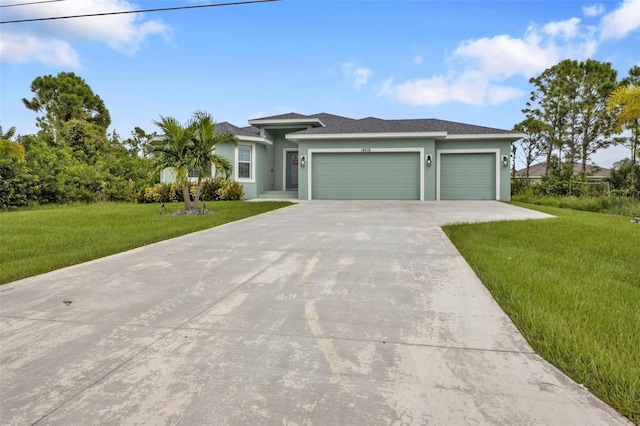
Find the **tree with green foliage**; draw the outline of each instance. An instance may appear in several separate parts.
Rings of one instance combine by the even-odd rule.
[[[216,145],[223,143],[228,143],[237,144],[237,140],[235,136],[229,133],[220,133],[216,131],[216,126],[212,117],[209,113],[202,111],[195,111],[191,123],[193,127],[192,145],[192,154],[194,158],[193,167],[197,172],[198,178],[194,199],[193,208],[198,208],[199,201],[202,187],[202,178],[212,176],[212,165],[218,175],[230,176],[232,170],[232,166],[228,159],[214,153]]]
[[[526,106],[523,110],[527,118],[536,119],[546,124],[547,128],[546,146],[547,174],[553,151],[557,148],[559,157],[564,153],[569,163],[581,162],[583,172],[586,172],[586,164],[590,156],[600,149],[605,148],[613,142],[611,135],[613,131],[614,121],[612,114],[606,109],[606,101],[609,94],[615,89],[617,73],[610,64],[589,59],[582,62],[567,59],[546,70],[539,76],[530,80],[535,87]]]
[[[25,150],[23,145],[19,142],[13,141],[6,139],[0,139],[0,157],[7,159],[13,162],[24,163],[25,161]]]
[[[615,162],[612,167],[610,175],[606,180],[611,183],[612,188],[619,191],[620,195],[633,195],[637,196],[638,194],[637,188],[640,188],[640,166],[628,158]]]
[[[607,98],[617,86],[617,71],[612,68],[611,63],[603,63],[592,59],[588,59],[580,64],[580,84],[576,102],[577,114],[576,131],[579,135],[580,158],[582,169],[582,173],[586,173],[586,163],[590,156],[602,148],[606,148],[614,142],[612,137],[615,123],[615,117],[607,108]]]
[[[9,140],[15,132],[15,128],[11,128],[9,132],[3,133],[0,127],[0,136],[5,136],[8,138],[0,138],[0,209],[5,209],[14,206],[27,204],[29,190],[28,183],[24,178],[24,173],[26,160],[24,146],[18,142]]]
[[[514,126],[513,131],[524,133],[524,137],[515,142],[514,146],[520,147],[522,153],[519,157],[521,161],[525,164],[525,185],[529,185],[529,171],[531,166],[547,149],[546,145],[547,141],[546,137],[548,130],[548,124],[530,116]]]
[[[194,167],[194,158],[191,151],[193,130],[193,126],[189,124],[183,126],[176,118],[160,116],[160,121],[154,121],[154,124],[158,126],[164,135],[162,144],[154,148],[155,160],[155,173],[161,173],[164,169],[169,168],[177,184],[181,187],[186,210],[191,210],[191,203],[188,183],[189,183],[188,173]]]
[[[37,124],[42,130],[51,134],[54,143],[58,143],[59,135],[66,123],[73,119],[87,121],[106,130],[111,123],[110,114],[102,100],[83,79],[72,72],[61,72],[56,76],[49,75],[37,77],[31,84],[31,90],[35,96],[30,100],[25,98],[21,100],[27,108],[44,115],[37,118]]]
[[[1,125],[0,126],[0,140],[10,140],[14,137],[16,132],[16,128],[14,127],[9,128],[7,132],[5,133]]]
[[[632,192],[635,192],[638,187],[635,178],[638,152],[640,149],[640,66],[635,66],[629,70],[629,75],[621,81],[620,85],[610,96],[607,102],[607,107],[610,111],[615,113],[617,118],[615,130],[619,135],[625,130],[629,130],[631,133],[630,137],[623,137],[620,142],[631,150],[630,166],[630,183]]]
[[[526,106],[522,111],[528,119],[540,121],[548,126],[545,144],[545,175],[548,175],[554,149],[558,149],[558,153],[561,154],[565,138],[568,132],[568,119],[570,107],[567,99],[563,94],[566,90],[562,83],[566,80],[560,77],[568,72],[569,64],[562,62],[542,72],[540,76],[528,80],[535,88],[532,92]]]
[[[222,143],[236,143],[236,138],[228,133],[218,133],[215,129],[215,123],[209,113],[202,111],[196,111],[186,125],[182,125],[179,121],[172,117],[161,117],[161,121],[154,121],[164,134],[162,145],[156,146],[154,150],[155,158],[155,172],[159,173],[166,168],[170,168],[177,185],[181,186],[186,210],[198,207],[203,177],[211,176],[213,164],[217,174],[230,175],[232,168],[231,163],[225,158],[214,153],[215,145]],[[197,172],[198,181],[193,205],[191,201],[189,187],[189,175],[191,171]]]
[[[99,154],[105,153],[109,150],[110,146],[105,129],[88,121],[75,119],[72,119],[64,123],[61,129],[60,136],[62,144],[69,147],[73,150],[75,157],[88,164],[95,164]]]

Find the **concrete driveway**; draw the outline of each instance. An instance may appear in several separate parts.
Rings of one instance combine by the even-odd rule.
[[[447,222],[540,218],[546,215],[496,202],[305,202],[295,206],[6,285],[0,287],[1,340],[0,345],[0,423],[12,425],[49,424],[65,425],[115,424],[404,425],[502,424],[507,425],[622,425],[630,423],[535,354],[439,228]]]

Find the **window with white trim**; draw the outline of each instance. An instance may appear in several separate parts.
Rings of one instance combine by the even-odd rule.
[[[252,171],[252,158],[253,154],[251,145],[246,145],[238,144],[238,153],[237,176],[239,180],[253,180]]]

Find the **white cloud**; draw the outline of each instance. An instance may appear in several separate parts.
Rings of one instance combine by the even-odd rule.
[[[552,22],[545,24],[542,29],[543,32],[553,37],[559,37],[572,38],[578,35],[580,30],[579,25],[581,20],[574,17],[564,21]]]
[[[416,55],[414,58],[414,63],[418,64],[419,65],[423,63],[423,57],[419,55]]]
[[[3,32],[0,42],[0,56],[3,60],[20,63],[35,60],[50,66],[68,66],[74,68],[79,67],[80,62],[78,54],[67,42],[54,39],[42,39],[26,34],[19,34],[8,32]]]
[[[462,42],[453,53],[454,58],[461,59],[471,63],[471,69],[480,69],[488,76],[495,78],[507,78],[516,74],[530,75],[546,68],[555,62],[559,56],[558,49],[554,46],[543,46],[536,30],[530,29],[529,33],[523,38],[512,38],[506,34],[489,38],[476,39]]]
[[[601,21],[601,39],[622,38],[640,27],[640,0],[624,0],[621,6],[617,9],[603,17]]]
[[[355,77],[355,85],[357,89],[361,86],[367,83],[369,78],[373,73],[372,69],[359,67],[357,68],[356,68],[354,73]]]
[[[401,103],[412,105],[438,105],[450,102],[459,102],[472,105],[496,105],[524,95],[521,90],[511,86],[505,81],[514,77],[529,79],[565,58],[585,59],[594,54],[598,46],[595,34],[595,27],[581,25],[580,18],[571,18],[563,21],[551,22],[541,26],[531,25],[521,38],[504,35],[467,40],[460,43],[450,56],[451,65],[449,73],[443,75],[412,79],[402,82],[394,83],[394,79],[387,79],[378,95],[390,97]]]
[[[604,6],[601,4],[594,4],[596,5],[588,6],[583,6],[582,10],[585,16],[590,17],[594,17],[599,16],[603,14],[605,10]]]
[[[36,26],[29,26],[25,24],[11,34],[15,37],[21,36],[29,40],[32,48],[19,57],[21,61],[35,61],[44,62],[41,55],[35,53],[41,53],[55,45],[60,52],[61,46],[66,45],[68,51],[73,51],[71,46],[74,41],[81,40],[90,40],[105,44],[118,51],[130,55],[135,54],[140,48],[142,44],[149,36],[158,35],[168,38],[170,30],[163,22],[155,20],[145,20],[141,14],[124,14],[46,21],[41,22]],[[11,8],[3,13],[3,20],[28,18],[49,17],[92,14],[96,13],[130,11],[135,9],[134,5],[124,0],[72,0],[65,2],[55,2],[32,5],[28,8]],[[16,55],[5,57],[3,52],[2,60],[12,60]],[[64,63],[61,55],[57,63]]]
[[[386,80],[378,94],[384,96],[388,96],[401,103],[413,106],[435,106],[454,101],[472,105],[497,105],[506,101],[522,96],[522,91],[512,87],[490,84],[482,78],[469,73],[455,78],[439,76],[423,79],[416,79],[393,85],[393,77]]]
[[[360,67],[355,65],[357,64],[353,61],[349,61],[341,64],[342,72],[343,76],[349,80],[354,85],[357,90],[363,85],[367,84],[368,80],[373,74],[373,70],[369,68]]]

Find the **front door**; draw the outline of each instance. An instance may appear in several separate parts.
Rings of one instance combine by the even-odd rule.
[[[286,151],[286,175],[285,190],[298,190],[298,151]]]

